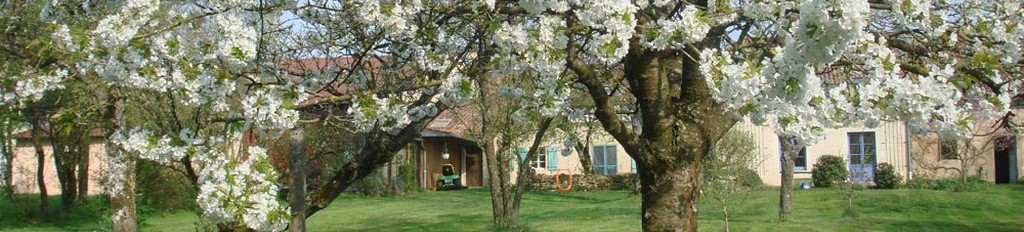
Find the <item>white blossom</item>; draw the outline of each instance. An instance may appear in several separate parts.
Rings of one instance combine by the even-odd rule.
[[[248,147],[246,153],[249,157],[242,160],[230,159],[224,155],[212,150],[207,156],[213,159],[202,169],[199,181],[200,194],[197,201],[206,216],[214,222],[239,222],[254,230],[261,231],[281,231],[286,227],[289,220],[287,209],[279,204],[276,197],[277,187],[273,181],[277,175],[266,159],[266,150],[259,147]]]

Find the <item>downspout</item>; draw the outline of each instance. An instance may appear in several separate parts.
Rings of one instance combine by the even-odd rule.
[[[906,159],[907,161],[907,180],[913,179],[913,171],[912,148],[912,141],[908,122],[904,122],[905,134]]]

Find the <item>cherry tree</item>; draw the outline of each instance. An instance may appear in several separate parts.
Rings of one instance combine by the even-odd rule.
[[[968,2],[964,4],[941,2],[900,2],[812,1],[765,8],[766,3],[756,3],[743,8],[743,19],[750,20],[736,27],[740,34],[721,50],[705,50],[701,69],[713,84],[714,97],[742,115],[749,115],[753,123],[770,125],[783,140],[798,141],[784,144],[782,193],[780,197],[780,216],[784,217],[792,210],[791,187],[793,158],[803,146],[816,143],[826,129],[858,124],[874,127],[883,121],[905,121],[918,132],[937,130],[942,136],[958,138],[969,137],[974,129],[972,121],[1008,116],[1011,97],[1018,94],[1021,87],[1019,45],[1022,38],[1014,31],[1022,16],[1015,12],[1020,3]],[[780,27],[788,30],[771,30]]]
[[[103,89],[94,90],[106,103],[106,117],[109,121],[108,165],[113,229],[119,231],[136,231],[134,203],[134,157],[165,163],[181,160],[192,162],[185,169],[198,169],[198,183],[202,197],[198,201],[205,214],[224,228],[245,227],[256,230],[281,230],[286,224],[288,215],[276,200],[275,172],[266,163],[264,149],[259,147],[231,148],[243,131],[252,128],[270,133],[291,127],[297,118],[296,111],[281,106],[301,97],[301,87],[277,80],[282,75],[252,71],[258,67],[257,50],[260,17],[268,6],[244,2],[190,2],[130,1],[118,3],[66,2],[47,2],[25,8],[21,15],[38,15],[45,26],[46,36],[6,42],[5,51],[24,60],[19,73],[11,74],[18,83],[11,89],[4,89],[5,104],[18,105],[63,86],[62,82],[72,78],[103,84]],[[176,96],[182,105],[192,107],[209,106],[208,119],[236,117],[244,121],[217,133],[185,127],[171,133],[154,133],[137,122],[125,120],[125,104],[134,98],[133,94],[166,94]]]
[[[597,108],[595,116],[637,162],[643,196],[643,225],[645,230],[695,230],[700,170],[708,150],[736,120],[748,115],[755,123],[770,125],[783,137],[794,137],[803,144],[812,144],[821,137],[825,129],[858,123],[874,126],[884,120],[902,120],[922,128],[934,128],[949,136],[969,136],[970,122],[977,119],[965,113],[976,108],[987,110],[983,117],[996,117],[1007,114],[1009,99],[1019,91],[1020,44],[1018,3],[883,2],[837,1],[776,2],[772,1],[734,2],[605,1],[599,2],[522,1],[496,3],[495,10],[514,18],[504,19],[494,38],[501,51],[529,58],[498,62],[498,68],[545,70],[557,74],[568,68],[587,89]],[[629,123],[616,116],[615,102],[623,99],[636,106],[638,123]],[[631,97],[619,97],[608,93],[620,85]]]

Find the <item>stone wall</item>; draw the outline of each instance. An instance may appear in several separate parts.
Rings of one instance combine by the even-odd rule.
[[[633,190],[636,188],[637,174],[621,174],[612,176],[594,175],[584,175],[574,174],[571,179],[572,185],[572,191],[586,191],[609,190]],[[531,185],[532,189],[542,191],[558,191],[554,175],[538,174],[532,176]],[[563,174],[560,178],[563,188],[567,187],[569,181],[566,175]]]

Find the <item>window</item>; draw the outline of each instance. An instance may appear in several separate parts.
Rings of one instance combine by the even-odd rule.
[[[803,147],[799,152],[795,158],[794,167],[794,171],[808,171],[807,162],[807,154],[806,147]],[[789,143],[794,146],[796,146],[797,142],[795,139],[789,139]],[[783,147],[781,144],[782,141],[780,141],[780,156],[783,155]],[[780,165],[781,167],[781,160]]]
[[[952,141],[944,141],[940,143],[940,157],[945,160],[948,159],[958,159],[959,157],[958,151],[958,146],[956,142]]]
[[[534,168],[546,168],[547,164],[548,157],[545,153],[545,155],[537,154],[535,159],[530,161],[530,166]]]
[[[604,175],[613,175],[617,174],[617,147],[614,145],[597,145],[592,148],[592,153],[593,169],[597,174]]]

